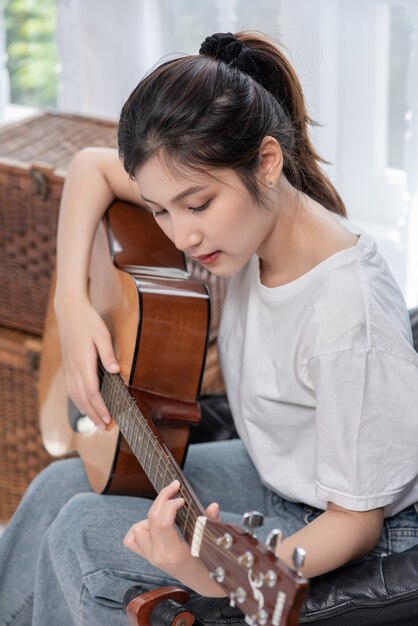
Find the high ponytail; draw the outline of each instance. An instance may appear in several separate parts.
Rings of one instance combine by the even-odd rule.
[[[326,162],[316,151],[309,136],[308,129],[316,124],[308,115],[305,103],[305,99],[299,79],[294,69],[282,51],[262,34],[247,32],[240,32],[234,36],[246,45],[251,51],[252,55],[258,64],[265,71],[261,72],[261,83],[281,104],[295,132],[295,141],[293,154],[288,156],[288,167],[286,172],[289,182],[327,208],[341,215],[346,215],[346,209],[340,196],[319,165]]]
[[[294,70],[282,52],[266,38],[259,34],[243,33],[220,35],[228,43],[231,60],[222,54],[217,40],[215,48],[202,43],[201,54],[185,56],[167,61],[155,69],[139,83],[123,107],[120,118],[118,135],[120,156],[127,172],[132,176],[145,161],[162,151],[173,169],[185,167],[205,171],[209,168],[233,168],[258,204],[264,204],[264,195],[256,176],[259,163],[259,148],[264,137],[272,135],[280,144],[284,158],[283,173],[292,185],[335,213],[346,215],[345,207],[339,195],[319,165],[322,160],[314,149],[308,134],[308,126],[313,123],[307,113],[300,83]]]

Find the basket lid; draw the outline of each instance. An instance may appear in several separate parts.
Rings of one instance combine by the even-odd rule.
[[[0,164],[3,160],[9,164],[13,162],[28,166],[35,162],[44,164],[60,174],[65,175],[72,157],[80,149],[91,146],[117,148],[117,125],[114,121],[72,114],[57,112],[44,112],[25,120],[0,128]]]

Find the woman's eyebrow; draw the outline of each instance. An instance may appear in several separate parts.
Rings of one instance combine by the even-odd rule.
[[[177,195],[171,200],[171,203],[175,203],[179,201],[185,197],[192,194],[207,188],[207,186],[195,186],[187,189],[181,192]],[[159,204],[149,199],[148,199],[141,194],[142,199],[146,202],[148,202],[152,204]]]

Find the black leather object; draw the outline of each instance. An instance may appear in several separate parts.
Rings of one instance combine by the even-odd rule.
[[[418,352],[418,307],[416,308],[409,311],[413,338],[413,344],[416,351]]]
[[[197,443],[226,440],[231,439],[239,437],[238,436],[229,407],[228,400],[224,394],[209,394],[200,396],[199,400],[201,409],[201,419],[198,425],[192,428],[190,434],[189,443]]]
[[[408,551],[347,566],[312,580],[309,593],[299,620],[299,624],[315,624],[319,626],[418,626],[418,545]],[[189,610],[195,613],[202,622],[209,626],[245,626],[244,616],[236,609],[229,607],[228,599],[214,599],[195,596],[185,605]]]
[[[376,558],[357,564],[349,565],[312,580],[309,593],[299,621],[300,624],[317,624],[323,626],[378,626],[416,626],[418,622],[418,545],[407,551],[380,558]]]

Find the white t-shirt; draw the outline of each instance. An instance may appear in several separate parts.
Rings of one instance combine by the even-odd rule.
[[[325,509],[329,500],[348,509],[362,511],[384,506],[387,517],[418,501],[418,354],[413,350],[409,317],[400,291],[372,238],[344,220],[345,226],[360,236],[356,245],[331,256],[296,280],[276,288],[267,288],[259,282],[259,258],[255,256],[244,268],[230,279],[218,339],[221,364],[236,428],[261,476],[263,483],[287,499]]]

